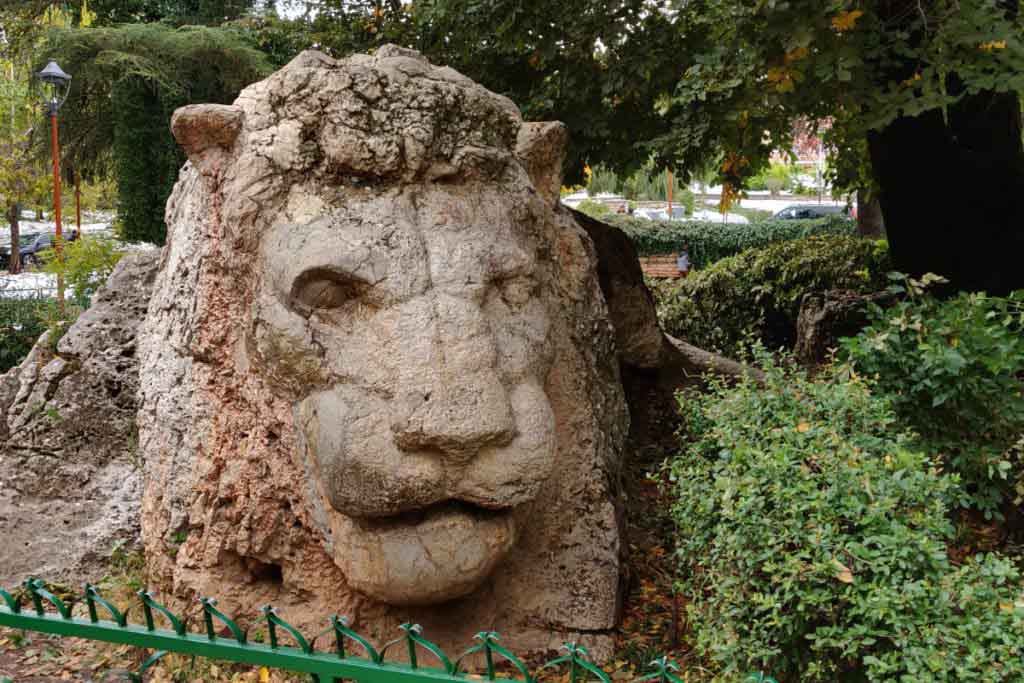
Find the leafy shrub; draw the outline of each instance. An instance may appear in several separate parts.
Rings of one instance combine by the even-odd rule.
[[[923,292],[918,282],[909,279],[900,289],[910,296],[885,311],[874,305],[870,312],[872,324],[857,337],[843,341],[844,353],[857,371],[875,379],[878,390],[889,395],[898,414],[921,436],[921,447],[944,456],[949,467],[961,476],[964,484],[962,504],[982,510],[988,518],[996,514],[1024,472],[1017,445],[1024,436],[1024,314],[1024,291],[1005,298],[988,297],[983,293],[965,293],[944,302]]]
[[[41,316],[41,310],[46,307],[48,300],[39,298],[27,298],[23,299],[0,299],[0,374],[17,365],[28,355],[37,340],[46,329],[46,325]]]
[[[588,199],[581,202],[575,209],[593,218],[603,220],[609,215],[613,213],[612,209],[608,206],[598,201]]]
[[[693,440],[670,464],[681,581],[698,650],[716,666],[716,680],[733,680],[750,671],[765,671],[781,681],[1024,681],[1024,608],[1018,574],[1011,564],[996,556],[980,557],[954,570],[945,550],[954,533],[946,514],[956,492],[955,476],[942,475],[926,455],[912,449],[913,436],[900,430],[889,400],[871,395],[868,382],[857,377],[812,383],[804,374],[772,366],[760,352],[766,374],[763,385],[749,378],[731,387],[715,383],[707,394],[680,398]]]
[[[72,296],[78,305],[83,307],[87,306],[92,294],[105,282],[124,253],[118,249],[116,242],[110,238],[81,235],[78,240],[63,243],[63,261],[57,260],[52,250],[48,250],[43,255],[47,272],[57,275],[63,275],[66,283],[71,289]]]
[[[841,216],[807,220],[767,220],[745,225],[724,223],[717,221],[651,221],[619,215],[601,218],[607,222],[623,230],[632,240],[641,256],[667,254],[687,248],[694,268],[702,269],[719,260],[751,248],[764,246],[782,241],[804,238],[814,235],[855,235],[855,223]]]
[[[750,178],[746,184],[747,188],[754,190],[769,190],[774,196],[783,189],[789,189],[792,185],[792,169],[788,165],[778,162],[774,162]]]
[[[771,348],[791,346],[795,340],[795,328],[801,300],[806,293],[839,288],[863,292],[877,291],[885,287],[885,274],[890,268],[885,242],[874,242],[855,237],[829,236],[786,241],[747,251],[722,260],[681,280],[655,283],[653,287],[659,318],[666,331],[700,347],[735,354],[747,337],[756,338]]]
[[[618,190],[620,183],[618,176],[614,171],[603,165],[597,165],[591,169],[589,174],[587,174],[587,191],[589,196],[593,196],[604,193],[615,194]]]

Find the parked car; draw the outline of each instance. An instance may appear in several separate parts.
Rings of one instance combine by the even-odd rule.
[[[6,270],[9,268],[11,249],[11,244],[0,246],[0,269]],[[24,250],[32,245],[39,235],[36,233],[31,233],[27,234],[23,234],[19,236],[19,242],[20,252],[24,254]],[[24,257],[21,262],[24,264]]]
[[[52,233],[38,234],[30,245],[21,249],[21,259],[23,264],[35,267],[41,265],[43,261],[44,252],[53,248],[55,235]],[[78,237],[78,231],[74,229],[64,234],[64,242],[70,242],[75,241]]]
[[[21,260],[22,266],[39,266],[42,262],[42,252],[53,247],[54,234],[43,233],[37,235],[33,241],[28,246],[20,248]]]
[[[849,217],[849,211],[845,206],[823,205],[793,205],[780,210],[772,218],[785,220],[790,219],[810,219],[831,216],[842,216]]]
[[[634,210],[633,217],[649,220],[662,221],[666,221],[670,220],[668,214],[667,207],[665,208],[641,208]],[[686,208],[683,206],[672,206],[672,216],[671,220],[676,221],[687,220]]]

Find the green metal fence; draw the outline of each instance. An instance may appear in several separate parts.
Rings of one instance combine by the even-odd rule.
[[[129,624],[127,614],[102,597],[93,585],[86,584],[84,594],[70,604],[47,590],[44,581],[29,578],[20,590],[12,593],[0,589],[0,626],[139,647],[154,651],[135,673],[128,674],[129,680],[141,682],[147,670],[169,652],[311,674],[314,680],[323,683],[346,680],[368,683],[466,683],[468,675],[464,665],[470,657],[482,658],[484,669],[479,676],[494,681],[502,659],[519,675],[511,680],[520,683],[535,683],[536,678],[519,658],[501,645],[496,632],[481,632],[475,635],[476,643],[453,661],[438,646],[425,639],[418,624],[402,624],[400,636],[378,648],[350,628],[346,617],[331,616],[327,629],[311,640],[282,619],[272,606],[263,607],[260,621],[265,624],[263,642],[253,642],[246,631],[216,608],[215,599],[201,598],[204,633],[189,633],[185,622],[155,600],[149,591],[137,592],[145,624]],[[581,683],[590,677],[602,683],[612,683],[610,676],[591,661],[585,648],[573,643],[563,645],[566,654],[547,662],[538,671],[568,668],[569,683]],[[650,663],[650,672],[632,682],[682,683],[675,663],[663,657]],[[778,683],[760,672],[746,677],[746,683]],[[404,651],[406,662],[389,661],[386,656],[395,649]],[[318,651],[314,644],[323,635],[329,635],[330,647]],[[86,616],[75,616],[72,611],[76,603],[85,605]],[[163,617],[171,629],[157,628],[157,617]],[[429,654],[431,666],[421,666],[420,657]],[[282,636],[286,636],[293,644],[282,645]],[[228,638],[217,633],[231,633]]]

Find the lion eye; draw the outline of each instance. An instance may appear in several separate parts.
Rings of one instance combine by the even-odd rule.
[[[308,313],[319,310],[324,311],[338,309],[350,302],[360,300],[369,288],[367,283],[343,274],[324,270],[314,270],[302,274],[294,283],[291,294],[291,301],[296,308]]]
[[[534,296],[535,284],[530,277],[522,276],[516,276],[499,282],[498,285],[501,298],[507,305],[514,306],[521,306],[530,300]]]

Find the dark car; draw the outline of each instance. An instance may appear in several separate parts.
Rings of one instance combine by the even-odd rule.
[[[27,246],[21,247],[20,251],[22,264],[26,266],[38,266],[42,261],[42,252],[53,247],[54,234],[38,234],[32,242]]]
[[[19,241],[20,252],[24,254],[26,249],[30,247],[39,236],[38,233],[20,234]],[[11,249],[10,244],[0,246],[0,268],[5,269],[9,268]],[[22,258],[22,264],[24,264],[24,255]]]
[[[29,266],[33,267],[41,265],[44,259],[44,252],[53,248],[55,235],[52,233],[34,234],[30,243],[26,244],[24,240],[19,240],[21,245],[20,252],[22,265],[27,267]],[[76,240],[78,235],[76,230],[72,230],[64,236],[65,242],[70,242]]]
[[[775,214],[772,218],[785,220],[798,219],[811,219],[832,216],[838,216],[849,217],[849,212],[845,206],[820,205],[794,205],[785,208]]]

